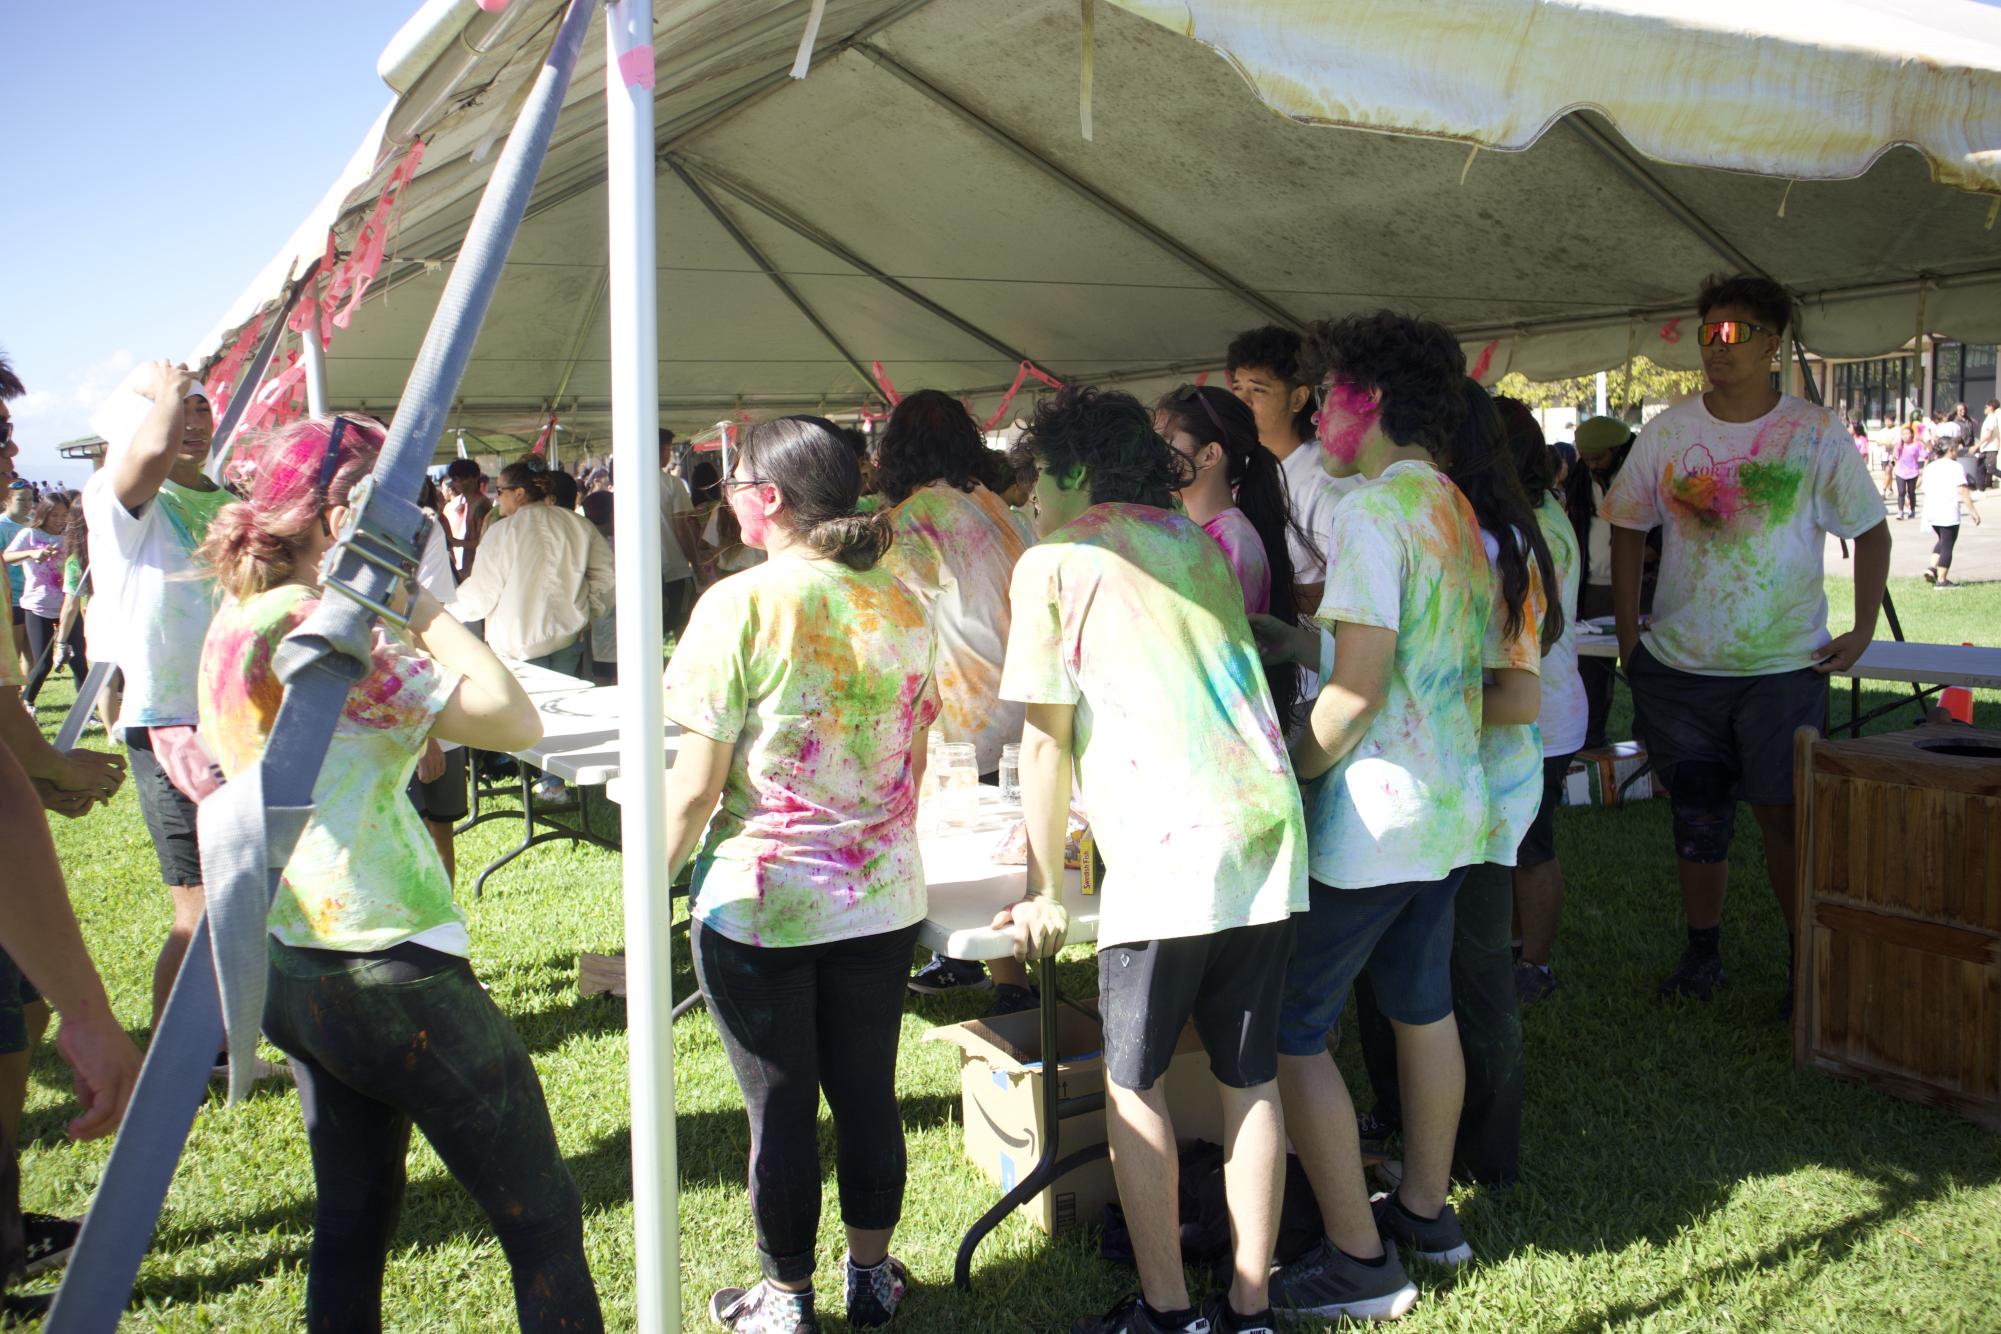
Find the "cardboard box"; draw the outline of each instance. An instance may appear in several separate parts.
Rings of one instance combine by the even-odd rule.
[[[1596,749],[1579,751],[1574,756],[1565,780],[1563,805],[1617,806],[1625,802],[1666,796],[1666,791],[1652,770],[1640,774],[1647,764],[1646,750],[1639,742],[1627,741]],[[1641,776],[1625,786],[1636,773]]]
[[[930,1030],[926,1039],[950,1042],[962,1052],[962,1118],[966,1156],[1005,1192],[1034,1169],[1045,1144],[1041,1098],[1046,1069],[1040,1055],[1040,1011],[1029,1010]],[[1222,1142],[1220,1101],[1199,1040],[1191,1027],[1182,1035],[1166,1079],[1170,1114],[1179,1140],[1205,1139]],[[1054,1235],[1101,1218],[1103,1206],[1117,1198],[1109,1158],[1100,1158],[1067,1173],[1021,1206],[1020,1212],[1046,1233]],[[1101,1027],[1091,1016],[1065,1005],[1058,1015],[1056,1080],[1060,1099],[1081,1098],[1104,1093]],[[1105,1117],[1101,1107],[1064,1117],[1058,1127],[1059,1153],[1065,1156],[1106,1139]]]

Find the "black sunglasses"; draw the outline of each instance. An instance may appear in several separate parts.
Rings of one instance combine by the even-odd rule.
[[[1191,401],[1198,402],[1218,433],[1217,438],[1219,443],[1228,435],[1227,431],[1214,408],[1201,391],[1201,387],[1191,384],[1184,384],[1171,393],[1168,401],[1177,405]]]

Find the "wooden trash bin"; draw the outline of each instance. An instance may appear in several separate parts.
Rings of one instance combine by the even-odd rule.
[[[1867,1082],[1899,1097],[1953,1111],[2001,1131],[2001,732],[1927,724],[1908,731],[1830,742],[1803,728],[1796,739],[1798,961],[1794,1015],[1794,1062]]]

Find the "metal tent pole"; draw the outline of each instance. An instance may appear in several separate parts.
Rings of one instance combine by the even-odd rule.
[[[616,0],[607,7],[608,296],[611,356],[617,626],[621,727],[620,762],[627,790],[621,863],[627,954],[626,977],[638,1331],[669,1334],[680,1329],[677,1163],[674,1106],[670,879],[664,822],[666,772],[662,696],[661,512],[658,458],[658,374],[655,245],[654,61],[652,0]]]
[[[95,1334],[113,1329],[123,1313],[224,1033],[228,1032],[233,1065],[232,1092],[240,1092],[261,1016],[266,914],[290,845],[310,811],[311,795],[350,685],[368,668],[373,622],[413,576],[422,515],[413,502],[534,185],[594,7],[594,0],[572,1],[479,205],[409,380],[374,474],[354,500],[356,513],[323,567],[328,595],[279,650],[276,667],[286,690],[262,758],[202,804],[202,846],[208,903],[151,1043],[126,1117],[44,1328],[52,1334]]]

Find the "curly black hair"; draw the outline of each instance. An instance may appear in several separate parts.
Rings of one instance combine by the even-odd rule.
[[[940,480],[967,493],[983,480],[987,448],[977,424],[961,402],[940,390],[926,389],[907,394],[893,410],[876,445],[876,485],[887,506],[899,504],[916,489]]]
[[[1318,383],[1301,373],[1303,341],[1298,333],[1282,326],[1268,325],[1241,333],[1232,340],[1226,352],[1226,376],[1233,379],[1239,368],[1262,370],[1281,380],[1289,390]],[[1310,394],[1292,423],[1300,440],[1311,440],[1315,434],[1313,398]]]
[[[1794,322],[1794,303],[1791,296],[1781,284],[1769,278],[1751,274],[1728,275],[1719,273],[1706,278],[1697,297],[1698,316],[1705,321],[1712,310],[1722,306],[1737,306],[1749,311],[1756,322],[1772,333],[1782,335]]]
[[[0,400],[9,400],[22,396],[25,392],[25,386],[11,366],[3,350],[0,350]]]
[[[1362,390],[1376,390],[1381,396],[1380,424],[1385,435],[1397,445],[1421,447],[1441,457],[1449,448],[1467,413],[1459,382],[1466,376],[1465,355],[1454,337],[1443,325],[1385,310],[1314,323],[1305,342],[1300,370],[1310,384],[1323,385],[1331,376]]]
[[[1189,484],[1192,470],[1155,431],[1152,412],[1127,393],[1071,384],[1038,402],[1009,459],[1017,466],[1029,461],[1058,479],[1081,467],[1087,478],[1091,504],[1130,503],[1171,509],[1174,492]]]

